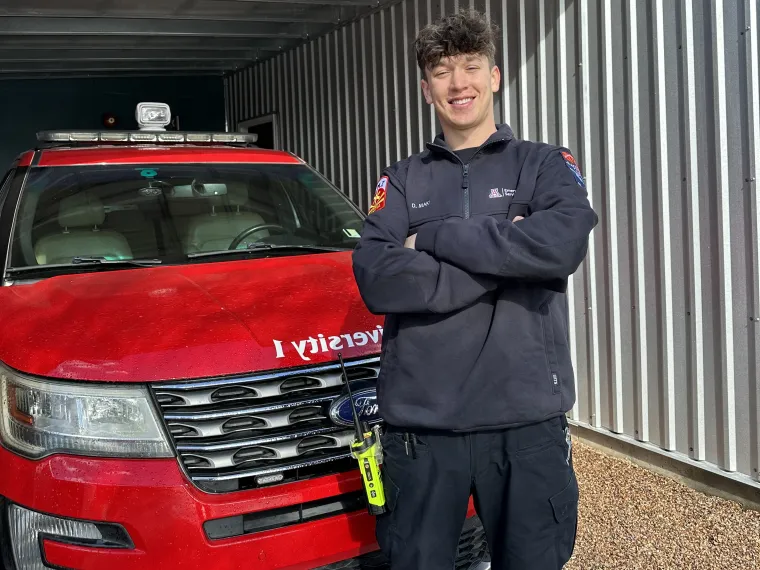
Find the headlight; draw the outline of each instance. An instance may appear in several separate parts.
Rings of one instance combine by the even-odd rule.
[[[50,382],[22,377],[0,367],[0,437],[5,446],[31,458],[39,458],[58,452],[73,454],[136,458],[169,457],[173,454],[155,416],[146,388],[137,386],[111,386]]]

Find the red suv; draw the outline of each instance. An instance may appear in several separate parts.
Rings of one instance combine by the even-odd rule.
[[[40,145],[18,157],[0,184],[0,253],[3,283],[0,291],[0,557],[7,570],[70,569],[242,569],[383,568],[355,459],[349,455],[352,413],[336,355],[343,353],[357,410],[368,423],[380,423],[374,395],[383,338],[382,319],[366,310],[354,282],[350,256],[362,229],[363,215],[342,193],[294,154],[253,148],[254,135],[166,131],[171,110],[158,103],[138,106],[139,131],[52,131],[38,134]],[[463,527],[457,569],[488,568],[485,538],[479,520],[473,515]]]

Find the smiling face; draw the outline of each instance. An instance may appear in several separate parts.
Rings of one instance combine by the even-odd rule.
[[[463,54],[457,56],[441,58],[439,62],[425,73],[426,78],[422,80],[422,89],[427,103],[434,106],[444,131],[465,133],[478,131],[482,129],[494,130],[493,94],[497,92],[500,84],[500,73],[498,67],[490,64],[489,60],[485,55],[473,54]]]

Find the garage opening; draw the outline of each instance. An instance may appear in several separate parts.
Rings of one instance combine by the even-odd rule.
[[[0,163],[7,165],[22,151],[35,146],[37,131],[56,129],[136,129],[135,108],[140,101],[155,101],[170,104],[174,120],[168,129],[256,132],[261,146],[274,149],[281,142],[277,115],[243,116],[244,124],[229,124],[225,116],[224,74],[237,72],[280,53],[284,53],[388,3],[371,0],[157,0],[137,3],[126,0],[5,0],[0,8],[0,123],[4,135],[0,140]]]

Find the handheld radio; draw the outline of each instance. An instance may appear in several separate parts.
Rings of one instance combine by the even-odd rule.
[[[386,499],[379,466],[382,462],[382,448],[379,435],[379,425],[371,430],[366,422],[360,422],[356,409],[341,353],[338,356],[340,363],[343,378],[347,386],[354,424],[355,432],[355,438],[351,445],[351,455],[358,460],[368,503],[368,510],[371,515],[379,515],[385,512]]]

